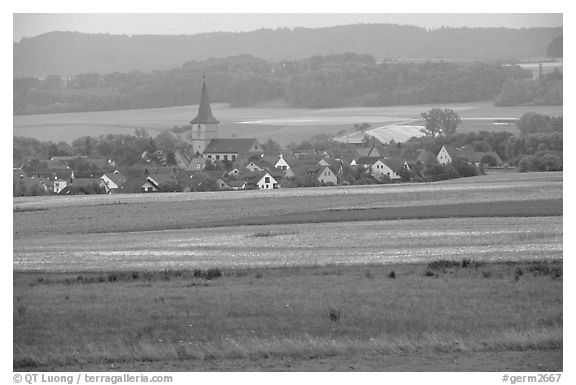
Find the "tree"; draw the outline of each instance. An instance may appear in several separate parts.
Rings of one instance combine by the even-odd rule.
[[[275,154],[281,151],[282,151],[282,147],[276,142],[269,138],[267,141],[262,144],[262,146],[264,153],[269,154]]]
[[[169,165],[176,165],[177,163],[174,152],[169,151],[166,155],[166,164]]]
[[[547,57],[563,57],[563,36],[559,36],[555,38],[548,44],[547,51],[546,53]]]
[[[434,138],[440,136],[444,136],[448,137],[454,135],[457,127],[461,120],[459,116],[455,111],[448,109],[433,108],[430,111],[422,113],[421,116],[425,121],[425,128],[421,131],[425,134]]]
[[[216,164],[211,160],[213,159],[207,159],[205,163],[205,170],[207,171],[218,170],[218,168]]]
[[[531,112],[523,114],[518,123],[518,127],[523,135],[531,134],[541,132],[545,132],[549,130],[551,126],[551,118],[548,116]]]
[[[529,157],[528,156],[524,156],[520,161],[518,164],[518,171],[523,173],[526,172],[531,171],[533,167]]]
[[[460,158],[456,158],[452,163],[453,167],[455,168],[458,173],[460,177],[466,177],[477,176],[478,174],[478,170],[476,166],[468,161]]]

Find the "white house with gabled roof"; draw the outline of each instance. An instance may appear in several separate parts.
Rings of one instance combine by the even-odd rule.
[[[279,157],[278,161],[276,162],[274,166],[276,169],[280,169],[286,171],[290,169],[290,166],[286,161],[283,156],[283,154],[280,154]]]

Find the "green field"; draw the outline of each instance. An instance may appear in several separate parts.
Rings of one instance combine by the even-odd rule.
[[[539,106],[497,107],[488,102],[439,105],[423,105],[364,108],[345,108],[313,110],[309,109],[269,108],[230,108],[226,105],[220,104],[213,105],[213,113],[221,122],[219,129],[219,137],[255,137],[263,141],[270,138],[283,145],[304,140],[316,134],[324,133],[336,136],[342,130],[351,131],[354,124],[368,122],[374,127],[382,126],[400,120],[412,120],[420,118],[420,114],[434,107],[451,108],[458,112],[463,119],[491,118],[519,118],[523,113],[531,111],[553,116],[562,115],[562,106]],[[152,109],[18,116],[13,116],[13,135],[35,138],[39,140],[66,141],[70,142],[79,137],[122,133],[133,134],[136,128],[144,128],[150,131],[151,135],[168,128],[187,125],[196,114],[197,106],[186,106]],[[475,119],[462,124],[461,131],[465,132],[483,129],[506,129],[499,126],[493,127]]]
[[[14,313],[14,370],[100,371],[105,370],[137,371],[236,370],[271,370],[470,371],[555,371],[562,370],[562,266],[560,261],[531,263],[473,263],[465,266],[459,259],[456,265],[395,264],[387,266],[288,268],[225,270],[224,277],[210,279],[196,278],[191,270],[150,275],[145,273],[81,275],[15,274]]]
[[[554,371],[562,370],[562,332],[563,174],[559,173],[501,173],[436,183],[335,187],[260,191],[57,197],[25,197],[13,199],[14,337],[14,370],[229,370]]]

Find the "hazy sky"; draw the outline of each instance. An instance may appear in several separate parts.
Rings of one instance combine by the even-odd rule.
[[[432,14],[366,13],[339,13],[327,14],[315,13],[303,14],[287,13],[251,14],[245,13],[179,14],[157,13],[135,14],[119,13],[115,14],[79,13],[35,13],[15,13],[13,20],[13,40],[18,41],[23,37],[30,37],[53,31],[75,31],[91,33],[134,34],[191,34],[220,31],[249,31],[261,28],[296,27],[317,27],[361,23],[386,23],[409,24],[429,28],[437,28],[442,26],[461,27],[503,27],[516,28],[540,26],[545,27],[563,26],[562,14],[555,13],[539,14],[535,13],[521,14],[502,13]]]

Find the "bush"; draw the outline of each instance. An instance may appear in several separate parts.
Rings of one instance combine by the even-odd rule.
[[[525,172],[532,171],[533,168],[532,163],[530,160],[530,157],[526,156],[524,156],[520,161],[518,164],[518,171],[523,173]]]
[[[459,159],[458,159],[453,162],[453,165],[456,170],[461,177],[469,177],[476,176],[478,175],[478,171],[477,167],[473,164],[465,160]]]
[[[424,179],[427,181],[438,181],[458,178],[460,176],[457,170],[450,164],[442,165],[437,163],[427,164],[423,171]]]

